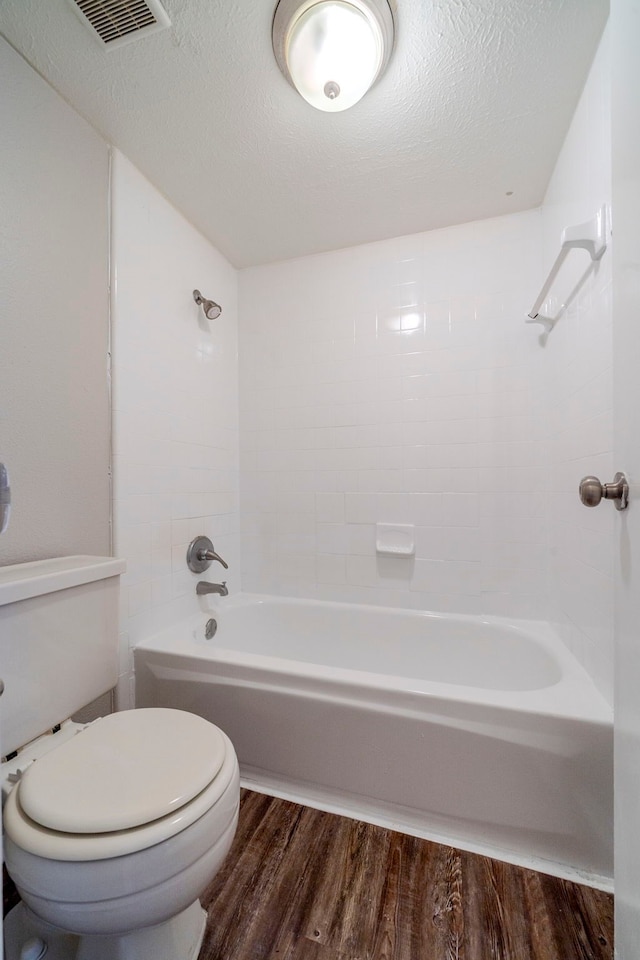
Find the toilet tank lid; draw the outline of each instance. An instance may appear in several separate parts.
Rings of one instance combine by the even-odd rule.
[[[30,766],[20,782],[20,805],[26,815],[46,829],[75,834],[98,834],[128,829],[146,824],[179,810],[210,784],[222,767],[225,757],[224,737],[219,729],[202,718],[183,711],[164,708],[147,708],[120,712],[101,718]]]
[[[69,556],[8,565],[0,568],[0,606],[122,574],[126,568],[126,563],[123,559],[85,555]]]

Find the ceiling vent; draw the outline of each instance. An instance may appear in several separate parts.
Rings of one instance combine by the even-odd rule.
[[[169,27],[171,22],[166,12],[157,0],[70,0],[74,9],[108,49],[116,48],[139,38]]]

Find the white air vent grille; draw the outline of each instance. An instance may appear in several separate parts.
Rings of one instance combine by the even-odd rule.
[[[141,33],[148,34],[170,26],[170,21],[166,12],[157,0],[72,0],[73,5],[104,43],[112,48],[137,38]]]

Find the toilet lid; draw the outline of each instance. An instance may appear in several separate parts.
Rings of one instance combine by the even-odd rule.
[[[159,708],[124,711],[104,717],[35,762],[27,769],[20,783],[20,805],[24,813],[37,823],[51,830],[73,833],[108,833],[147,824],[184,806],[210,784],[221,768],[225,757],[224,737],[219,729],[201,718],[183,711]]]

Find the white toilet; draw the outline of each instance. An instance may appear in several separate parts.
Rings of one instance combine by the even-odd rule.
[[[239,807],[239,772],[233,745],[221,730],[201,718],[182,711],[154,707],[111,714],[84,726],[65,719],[115,684],[117,676],[117,595],[122,562],[103,558],[73,557],[0,568],[0,654],[5,690],[0,702],[0,733],[5,761],[2,766],[6,862],[23,902],[8,915],[5,925],[5,960],[185,960],[196,960],[207,920],[197,898],[217,872],[233,841]]]

